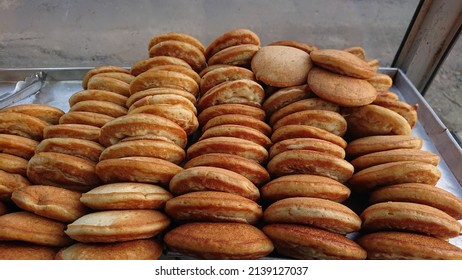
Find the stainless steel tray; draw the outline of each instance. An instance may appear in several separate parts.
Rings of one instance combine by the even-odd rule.
[[[390,91],[397,93],[401,99],[411,104],[418,104],[418,117],[419,121],[413,129],[413,135],[420,137],[424,140],[423,149],[436,153],[442,158],[439,167],[442,173],[442,176],[437,185],[462,198],[462,149],[457,142],[426,101],[406,76],[400,69],[392,68],[380,68],[380,72],[384,73],[393,78],[394,84]],[[32,103],[48,104],[59,108],[65,111],[69,110],[68,100],[71,95],[83,89],[80,82],[87,71],[92,68],[89,67],[85,68],[0,68],[0,93],[13,90],[17,81],[23,80],[38,71],[45,71],[47,74],[47,79],[40,93],[18,102],[17,104]],[[450,240],[450,242],[462,248],[462,236]]]

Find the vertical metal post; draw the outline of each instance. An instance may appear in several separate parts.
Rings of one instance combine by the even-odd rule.
[[[421,0],[395,57],[392,66],[402,69],[420,92],[424,94],[434,76],[460,35],[462,28],[462,0]]]

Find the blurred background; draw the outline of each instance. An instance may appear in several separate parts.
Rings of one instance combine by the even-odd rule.
[[[134,62],[148,57],[147,43],[155,35],[170,31],[187,33],[196,37],[206,46],[224,32],[237,28],[248,28],[258,34],[263,45],[280,40],[296,40],[312,43],[321,48],[345,48],[353,46],[363,46],[368,58],[379,58],[382,67],[390,66],[420,0],[295,0],[281,1],[256,0],[252,1],[236,0],[220,1],[204,0],[150,1],[146,0],[117,1],[25,0],[0,0],[0,68],[21,67],[74,67],[106,65],[131,66]],[[424,96],[448,128],[461,134],[462,128],[462,44],[459,38]]]

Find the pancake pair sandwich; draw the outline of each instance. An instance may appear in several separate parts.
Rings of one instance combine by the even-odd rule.
[[[109,65],[105,65],[96,67],[88,71],[83,78],[82,83],[83,90],[72,95],[69,100],[70,109],[60,118],[60,124],[80,124],[101,127],[110,120],[127,114],[126,101],[129,95],[129,85],[134,78],[127,69],[121,67]]]
[[[461,249],[447,242],[449,238],[460,236],[462,227],[459,221],[462,217],[462,200],[451,193],[441,188],[436,185],[441,176],[438,164],[440,160],[439,156],[431,152],[421,150],[423,140],[417,137],[402,135],[385,135],[359,138],[349,143],[346,150],[356,171],[347,183],[354,191],[365,194],[369,201],[368,207],[362,211],[360,216],[363,222],[362,229],[363,236],[358,239],[358,243],[366,249],[370,259],[460,259],[462,255]]]
[[[182,33],[170,32],[154,36],[148,44],[149,58],[135,62],[131,67],[130,72],[136,77],[130,85],[130,95],[126,104],[129,109],[129,114],[143,113],[156,115],[170,120],[176,123],[184,129],[188,135],[194,134],[198,128],[197,110],[196,106],[199,95],[199,89],[200,77],[198,73],[207,65],[204,54],[205,48],[202,43],[193,36]]]

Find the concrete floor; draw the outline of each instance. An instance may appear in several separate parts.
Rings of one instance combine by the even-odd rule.
[[[106,64],[129,66],[136,61],[147,57],[147,44],[152,36],[168,31],[183,32],[195,36],[206,46],[222,33],[235,28],[250,28],[259,35],[263,45],[278,40],[291,39],[313,43],[322,48],[343,48],[358,45],[364,47],[369,58],[379,58],[382,66],[390,66],[419,0],[372,0],[368,1],[350,0],[311,0],[272,1],[260,0],[251,1],[237,0],[228,1],[192,0],[160,1],[140,0],[122,1],[22,0],[0,0],[0,67],[65,67],[94,66]],[[425,97],[449,129],[462,132],[462,121],[460,111],[462,104],[462,44],[459,40]]]

